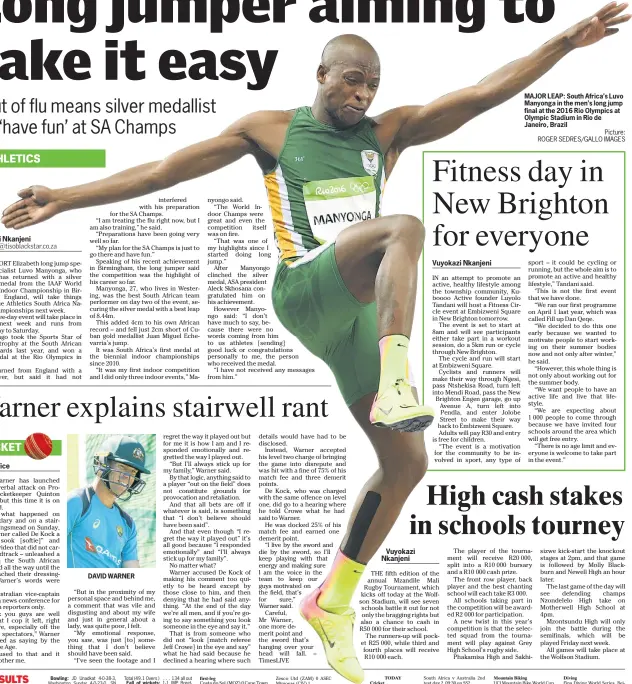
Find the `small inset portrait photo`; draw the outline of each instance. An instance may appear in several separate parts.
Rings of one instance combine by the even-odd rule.
[[[155,435],[87,435],[85,446],[85,462],[79,455],[79,441],[76,437],[68,440],[67,562],[68,568],[106,568],[110,569],[155,567],[156,514],[155,510],[156,492],[155,477],[151,475],[155,470]]]

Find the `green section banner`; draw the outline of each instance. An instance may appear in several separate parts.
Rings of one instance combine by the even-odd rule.
[[[0,148],[0,168],[24,168],[28,167],[45,168],[106,168],[106,155],[105,150],[67,149],[28,149],[20,150]]]
[[[12,440],[2,439],[0,442],[0,457],[5,456],[26,456],[28,455],[25,450],[24,445],[25,440]],[[62,456],[62,440],[52,440],[52,449],[51,456]]]

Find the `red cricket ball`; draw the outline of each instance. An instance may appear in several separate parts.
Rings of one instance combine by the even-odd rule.
[[[53,446],[52,441],[46,434],[40,433],[33,433],[24,440],[24,449],[27,455],[33,459],[40,460],[49,456],[52,452]]]

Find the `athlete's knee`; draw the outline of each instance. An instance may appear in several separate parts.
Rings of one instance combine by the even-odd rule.
[[[393,218],[390,234],[391,241],[403,241],[412,249],[420,253],[424,243],[425,235],[425,229],[423,224],[417,217],[410,215],[395,215]]]
[[[413,490],[426,474],[428,466],[428,458],[424,447],[412,448],[398,454],[396,459],[390,458],[381,463],[381,467],[384,480],[392,486],[398,489],[404,489],[409,492]]]
[[[406,461],[406,465],[408,473],[408,477],[411,483],[411,489],[415,487],[423,478],[427,472],[428,464],[427,455],[425,449],[419,449],[410,452],[407,456]]]

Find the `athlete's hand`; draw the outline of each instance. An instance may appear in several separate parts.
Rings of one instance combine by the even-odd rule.
[[[576,48],[585,47],[596,43],[605,37],[613,35],[620,30],[615,26],[626,22],[632,17],[630,14],[620,14],[628,7],[628,3],[619,4],[616,2],[611,2],[593,15],[575,25],[563,34],[572,47]]]
[[[53,190],[44,186],[36,185],[19,191],[18,194],[22,199],[9,206],[3,211],[1,221],[6,228],[21,229],[43,222],[62,211],[62,203],[54,198]]]

